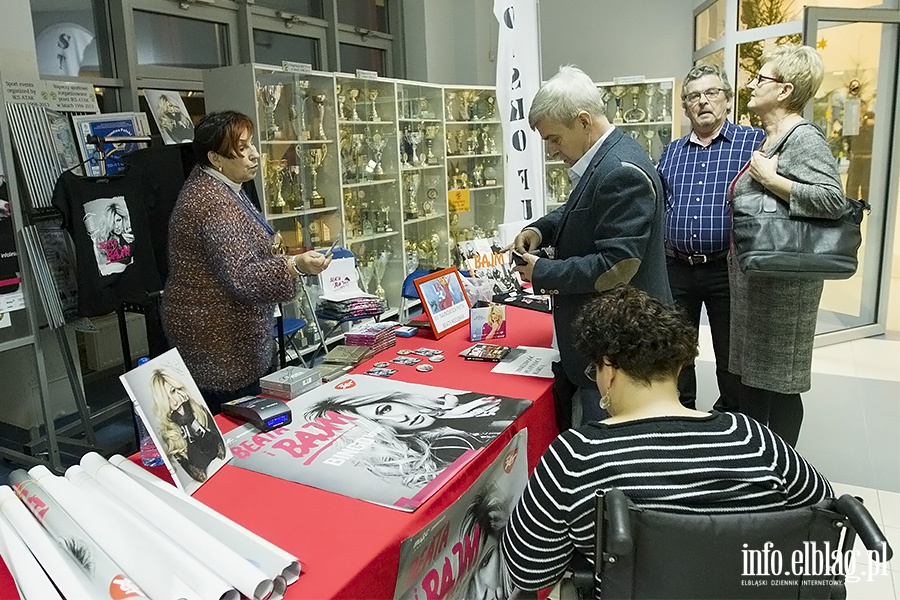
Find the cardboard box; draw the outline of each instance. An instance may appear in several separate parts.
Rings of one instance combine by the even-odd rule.
[[[284,400],[292,400],[303,393],[321,385],[322,381],[320,375],[316,370],[297,367],[288,367],[259,379],[263,394],[271,395]]]

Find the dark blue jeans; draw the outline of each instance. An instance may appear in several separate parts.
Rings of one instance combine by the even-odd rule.
[[[699,328],[702,304],[705,304],[711,332],[716,364],[716,374],[719,391],[719,397],[713,408],[720,411],[737,411],[740,379],[728,371],[730,323],[730,293],[727,258],[722,258],[708,263],[693,265],[667,255],[667,267],[670,286],[676,305],[684,311],[691,322]],[[695,408],[697,391],[695,366],[691,364],[683,369],[679,378],[678,387],[682,404],[690,408]]]

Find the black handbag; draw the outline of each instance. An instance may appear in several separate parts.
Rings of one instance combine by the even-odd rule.
[[[835,219],[792,217],[787,205],[761,186],[758,191],[731,199],[732,217],[732,251],[740,270],[749,276],[814,280],[833,279],[846,279],[855,274],[858,266],[857,252],[861,244],[861,223],[865,212],[870,210],[870,204],[846,197],[842,217]],[[778,150],[790,131],[771,152]]]

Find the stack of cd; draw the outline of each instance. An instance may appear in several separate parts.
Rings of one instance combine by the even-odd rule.
[[[359,325],[353,328],[344,335],[345,345],[352,346],[364,346],[370,348],[373,354],[379,352],[396,344],[396,337],[394,329],[398,324],[395,322],[379,322]]]

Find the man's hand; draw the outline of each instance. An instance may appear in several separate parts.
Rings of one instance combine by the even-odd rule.
[[[538,233],[532,229],[525,229],[518,234],[510,245],[503,249],[505,251],[510,249],[514,249],[521,254],[525,254],[530,251],[539,247],[540,243],[540,237]]]
[[[532,275],[535,263],[541,258],[535,255],[526,252],[521,254],[527,264],[514,266],[512,270],[521,274],[523,281],[532,282]]]

